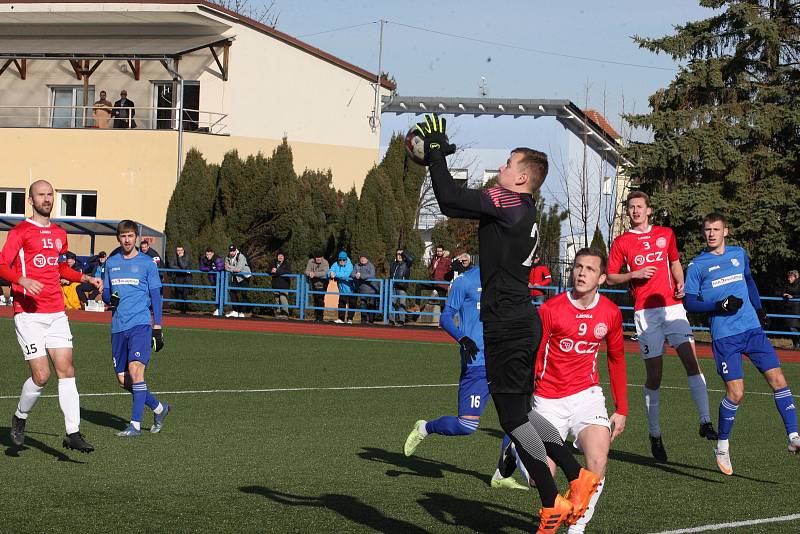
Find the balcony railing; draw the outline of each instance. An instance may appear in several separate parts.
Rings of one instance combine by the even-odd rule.
[[[73,129],[80,128],[162,130],[175,130],[179,128],[177,117],[182,110],[182,127],[184,131],[223,135],[228,133],[227,114],[193,109],[141,107],[131,108],[120,108],[85,106],[0,106],[0,128],[64,128]],[[132,108],[135,112],[135,116],[129,118],[129,113]]]

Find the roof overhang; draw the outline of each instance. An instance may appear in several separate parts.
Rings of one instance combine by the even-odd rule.
[[[383,97],[382,113],[404,114],[409,113],[417,115],[432,113],[497,117],[504,116],[537,118],[542,117],[554,117],[566,128],[577,136],[586,141],[587,145],[615,166],[630,164],[621,154],[619,140],[611,136],[598,124],[589,117],[577,106],[569,100],[547,99],[503,99],[403,96]]]
[[[215,44],[231,40],[231,26],[195,11],[113,11],[31,12],[0,10],[0,58],[79,59],[165,59],[179,57],[184,54]]]

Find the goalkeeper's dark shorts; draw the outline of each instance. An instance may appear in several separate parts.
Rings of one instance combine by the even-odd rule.
[[[533,391],[534,369],[536,355],[542,335],[541,322],[536,314],[533,320],[527,318],[523,321],[509,321],[484,323],[484,346],[485,362],[490,393],[522,393],[530,395]]]

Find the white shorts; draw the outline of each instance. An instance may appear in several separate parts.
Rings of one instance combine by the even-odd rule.
[[[661,356],[664,352],[664,344],[665,338],[672,347],[676,348],[686,342],[694,342],[693,333],[688,321],[685,309],[681,303],[671,306],[638,310],[634,314],[635,325],[641,352],[643,359],[647,359]]]
[[[580,392],[566,397],[555,399],[545,398],[534,395],[533,400],[533,409],[550,422],[560,433],[562,440],[566,440],[571,435],[575,442],[574,446],[578,448],[577,439],[579,434],[586,426],[593,425],[604,426],[610,430],[611,426],[601,386],[594,386]]]
[[[24,355],[25,360],[31,360],[47,355],[46,349],[55,348],[73,348],[72,337],[67,316],[64,312],[50,313],[29,313],[21,312],[14,315],[14,321],[17,338]]]

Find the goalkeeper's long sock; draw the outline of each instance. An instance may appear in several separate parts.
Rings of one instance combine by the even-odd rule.
[[[17,408],[15,415],[21,419],[26,419],[41,395],[43,388],[35,384],[32,378],[28,378],[23,384]]]
[[[452,436],[461,435],[468,435],[474,433],[479,424],[479,420],[450,416],[444,416],[429,422],[425,424],[425,429],[428,434],[436,434]]]
[[[692,376],[688,376],[688,385],[691,396],[697,408],[699,414],[700,424],[711,422],[710,412],[706,382],[703,374],[701,373]]]
[[[790,391],[789,387],[787,387],[774,391],[774,398],[776,407],[782,417],[784,425],[786,429],[787,435],[797,432],[798,430],[797,414],[791,391]]]
[[[660,418],[660,389],[650,389],[645,386],[644,388],[644,398],[650,436],[657,437],[661,437]]]
[[[144,410],[145,402],[148,393],[146,381],[132,383],[133,404],[132,408],[131,425],[138,430],[140,429],[141,422]]]
[[[719,441],[727,441],[734,425],[738,405],[733,402],[725,396],[720,403],[719,410]]]

